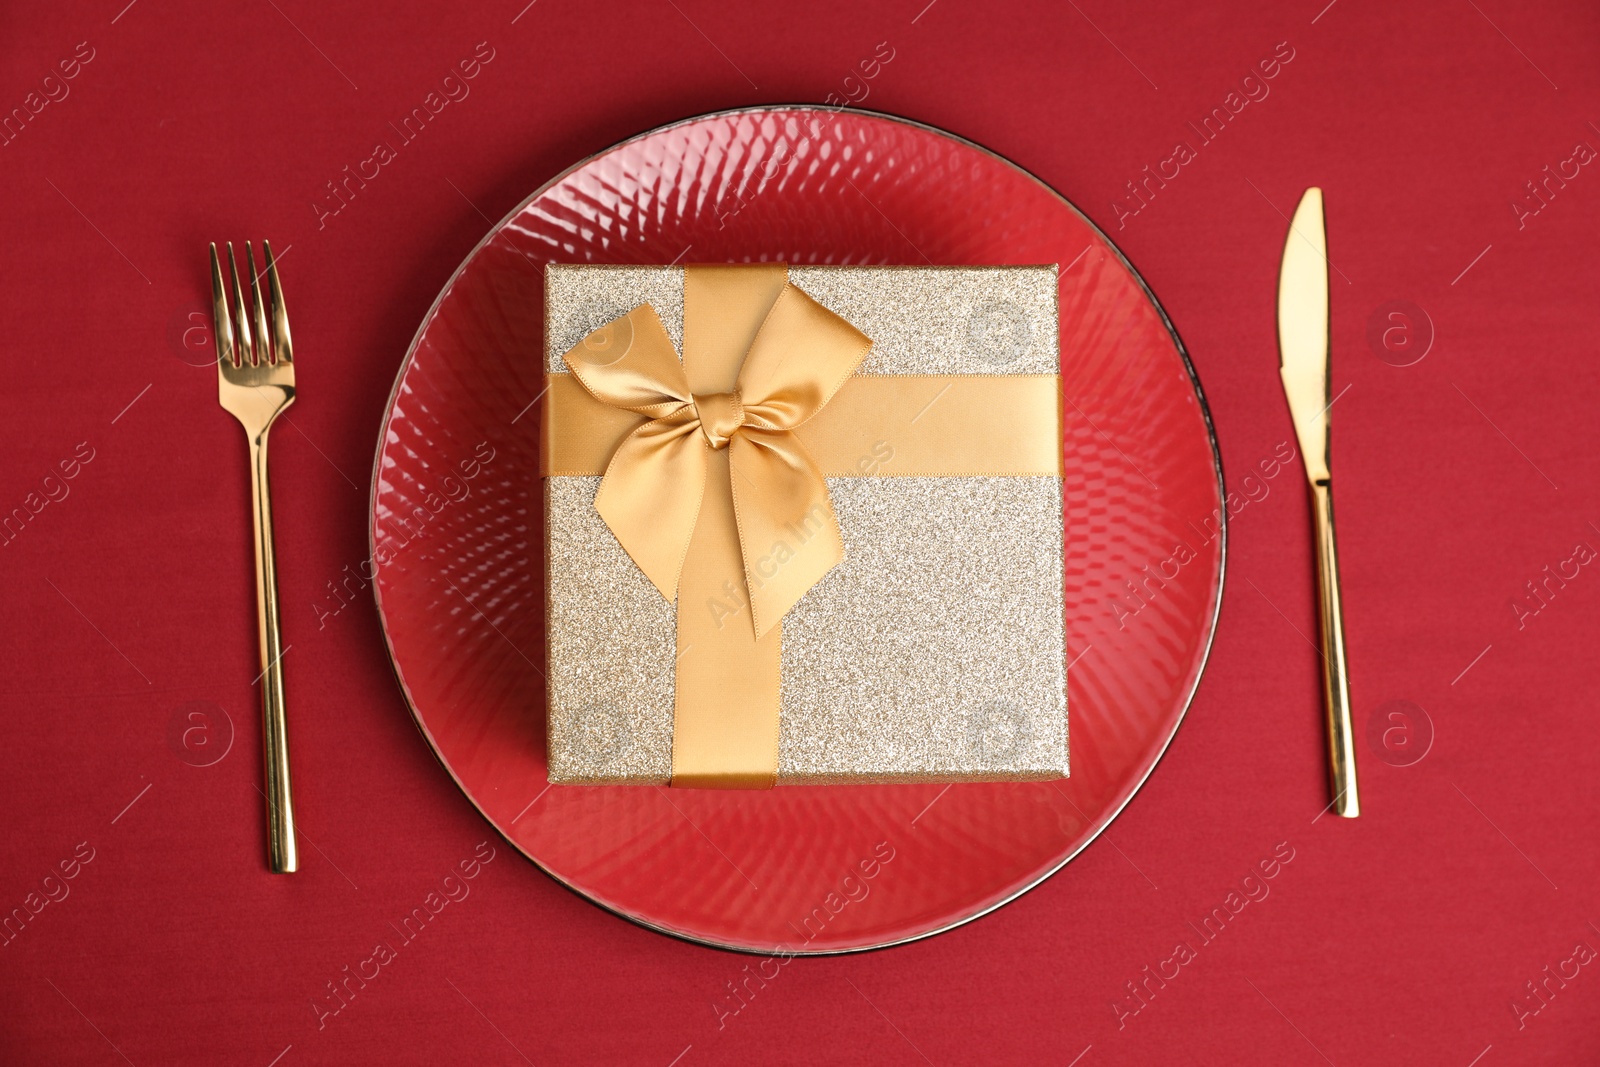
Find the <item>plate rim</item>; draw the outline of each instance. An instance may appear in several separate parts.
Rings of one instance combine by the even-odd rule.
[[[371,586],[388,665],[413,722],[433,756],[463,796],[501,839],[555,882],[588,903],[640,927],[683,942],[744,955],[775,958],[844,956],[879,951],[924,940],[972,923],[1013,902],[1056,875],[1103,834],[1137,796],[1166,756],[1186,720],[1207,670],[1219,625],[1227,573],[1229,517],[1226,506],[1226,484],[1220,447],[1209,403],[1187,348],[1167,312],[1141,273],[1111,237],[1070,199],[1016,161],[965,136],[915,119],[870,109],[797,103],[752,105],[700,113],[644,130],[590,153],[554,175],[492,225],[455,268],[428,309],[408,345],[386,402],[375,449],[366,515],[368,558],[375,572]],[[1120,261],[1157,313],[1181,359],[1205,428],[1221,506],[1217,581],[1205,639],[1194,680],[1185,695],[1175,725],[1138,781],[1100,826],[1052,866],[1010,894],[973,913],[928,930],[869,945],[795,950],[760,948],[715,939],[672,928],[621,910],[574,885],[521,846],[486,812],[446,760],[420,714],[397,660],[378,576],[376,540],[378,489],[389,428],[399,394],[424,335],[469,264],[527,207],[572,174],[600,158],[640,140],[712,119],[777,112],[841,112],[910,126],[952,140],[1001,162],[1038,186],[1077,216]]]

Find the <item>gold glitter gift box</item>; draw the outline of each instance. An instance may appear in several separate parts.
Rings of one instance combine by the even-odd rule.
[[[775,784],[1038,780],[1068,775],[1059,417],[1057,277],[1055,267],[793,267],[787,269],[788,284],[871,340],[855,377],[900,379],[906,393],[897,412],[842,400],[853,376],[814,420],[835,438],[830,453],[799,429],[821,472],[842,543],[842,557],[783,614],[776,671]],[[679,611],[693,607],[664,597],[596,508],[606,455],[577,475],[552,460],[569,429],[552,414],[546,420],[548,763],[550,781],[568,784],[705,784],[674,775],[675,682],[694,648],[680,648]],[[546,366],[554,402],[578,391],[571,354],[652,309],[682,365],[696,357],[685,349],[686,274],[697,267],[550,266],[546,276]],[[982,391],[1011,382],[1027,386],[1048,423],[1049,468],[927,474],[916,453],[958,435],[982,445],[1014,434],[1009,394]],[[692,406],[709,411],[708,397],[696,395]]]

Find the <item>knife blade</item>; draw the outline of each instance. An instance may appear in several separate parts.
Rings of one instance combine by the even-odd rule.
[[[1326,237],[1322,191],[1314,186],[1306,191],[1292,219],[1282,258],[1278,296],[1278,328],[1280,351],[1280,373],[1308,475],[1312,481],[1328,479],[1329,307]]]
[[[1322,189],[1313,186],[1305,192],[1290,224],[1281,263],[1278,296],[1278,328],[1281,377],[1309,483],[1315,528],[1323,691],[1333,809],[1342,817],[1359,816],[1354,736],[1350,708],[1329,461],[1330,351],[1327,243]]]

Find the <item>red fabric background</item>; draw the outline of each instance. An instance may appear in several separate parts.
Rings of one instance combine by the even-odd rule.
[[[244,5],[109,1],[5,15],[0,105],[9,113],[85,40],[94,56],[0,152],[5,388],[0,404],[0,513],[22,505],[83,442],[93,456],[0,551],[1,910],[19,907],[85,841],[94,858],[0,952],[0,1062],[27,1063],[762,1062],[1444,1064],[1589,1063],[1600,1057],[1600,969],[1588,965],[1516,1014],[1512,1001],[1585,944],[1598,949],[1595,649],[1600,582],[1588,565],[1519,617],[1513,599],[1583,544],[1600,548],[1600,460],[1594,450],[1600,176],[1586,166],[1521,223],[1510,204],[1582,142],[1600,148],[1600,12],[1583,3],[1241,4],[1199,12],[1193,4],[825,3],[786,12],[699,0],[638,3]],[[1101,841],[1039,889],[977,923],[922,943],[856,958],[794,961],[721,1027],[714,1006],[750,960],[637,930],[564,891],[503,845],[453,786],[412,727],[390,675],[370,599],[319,618],[329,582],[364,555],[371,454],[386,395],[411,335],[440,286],[489,225],[570,162],[650,126],[728,105],[825,100],[885,40],[895,50],[862,103],[971,136],[1041,175],[1109,230],[1157,291],[1193,355],[1213,408],[1237,513],[1217,647],[1186,724],[1146,787]],[[275,436],[280,561],[305,867],[294,879],[264,871],[246,470],[238,429],[218,407],[202,335],[182,332],[209,299],[204,242],[265,234],[279,243],[300,351],[303,397]],[[1308,183],[1326,187],[1332,252],[1336,486],[1365,813],[1356,823],[1324,816],[1308,511],[1297,469],[1245,491],[1244,476],[1292,433],[1276,375],[1274,285],[1285,217]],[[415,143],[321,228],[310,203],[483,40],[496,57]],[[312,1001],[487,839],[496,855],[428,930],[321,1028]],[[1226,129],[1119,230],[1113,200],[1285,40],[1295,56]],[[1369,318],[1394,299],[1424,308],[1437,337],[1422,362],[1396,368],[1368,341]],[[212,766],[185,763],[171,724],[195,700],[225,709],[236,739]],[[1408,767],[1364,736],[1397,699],[1424,708],[1433,746]],[[1190,929],[1277,848],[1294,856],[1214,942]],[[1125,990],[1185,941],[1196,956],[1140,1006]]]

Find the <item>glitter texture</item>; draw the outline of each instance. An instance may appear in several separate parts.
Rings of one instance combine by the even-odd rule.
[[[1062,777],[1067,769],[1060,479],[1052,477],[829,478],[828,485],[846,545],[845,558],[784,619],[779,778],[798,783],[905,779],[992,780]]]
[[[567,372],[561,357],[593,330],[648,302],[656,311],[681,358],[683,313],[683,269],[671,267],[595,266],[573,267],[550,265],[546,267],[546,370],[551,373]]]
[[[1052,477],[866,477],[827,479],[845,545],[845,560],[813,588],[783,621],[779,784],[1012,780],[1062,777],[1068,770],[1060,480]],[[572,784],[664,784],[670,780],[676,611],[635,567],[593,508],[598,477],[545,478],[548,539],[549,767],[551,781]],[[875,339],[862,374],[1032,374],[1057,372],[1056,274],[1053,267],[998,268],[792,268],[791,281]],[[677,268],[552,267],[547,270],[547,368],[562,371],[561,355],[590,331],[645,301],[652,304],[681,351],[683,270]]]
[[[637,568],[593,507],[600,477],[553,477],[545,479],[548,540],[547,628],[549,655],[548,761],[551,781],[572,783],[664,783],[670,779],[675,653],[675,609]]]
[[[791,282],[873,339],[873,349],[857,373],[880,375],[929,374],[1056,374],[1059,369],[1057,337],[1057,282],[1054,266],[967,268],[855,267],[794,267],[789,272]]]

